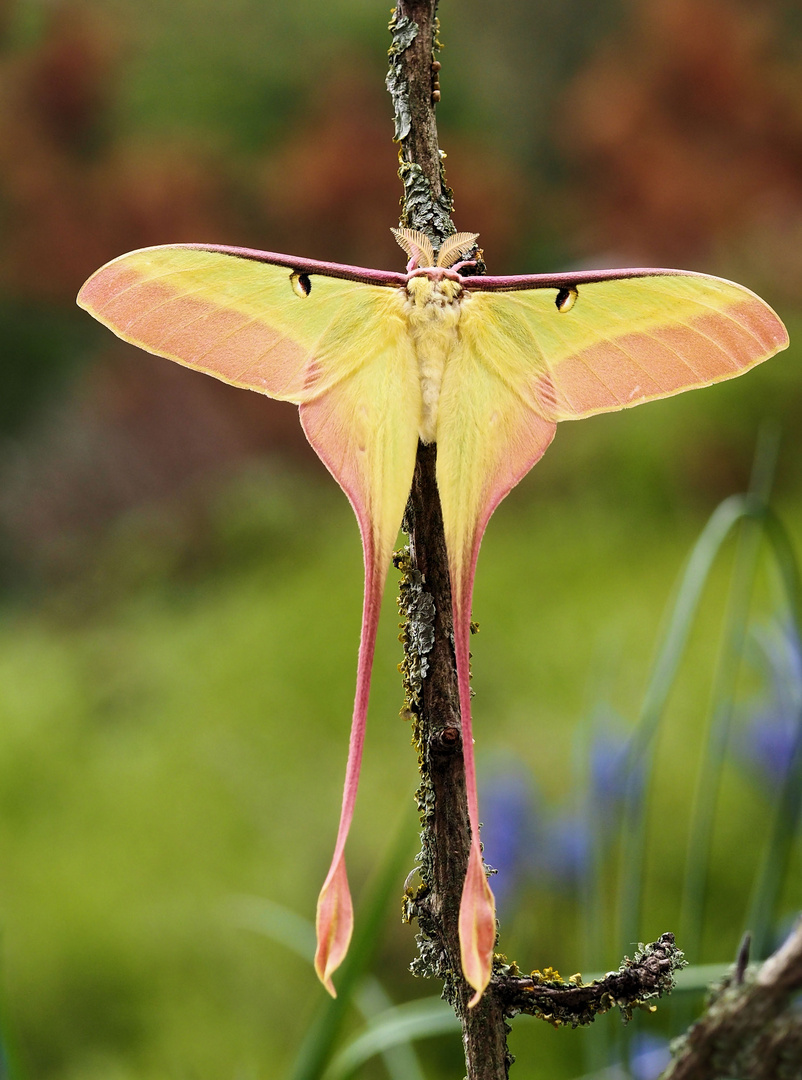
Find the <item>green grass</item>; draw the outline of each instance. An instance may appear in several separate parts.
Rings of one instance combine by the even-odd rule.
[[[122,521],[96,552],[93,572],[32,603],[6,606],[0,624],[0,912],[4,941],[5,1022],[21,1065],[18,1080],[285,1077],[324,996],[308,964],[281,944],[242,928],[232,914],[231,896],[260,896],[309,918],[330,857],[339,805],[355,672],[362,570],[357,531],[348,506],[332,486],[268,469],[218,491],[201,536],[180,533],[168,508]],[[507,751],[533,772],[554,813],[575,801],[575,741],[595,703],[606,701],[631,724],[637,715],[673,582],[713,503],[697,490],[672,500],[676,474],[655,465],[662,437],[658,415],[646,508],[631,496],[645,463],[608,471],[606,485],[577,498],[569,471],[584,459],[597,474],[619,451],[603,447],[615,424],[560,432],[562,443],[495,515],[480,556],[474,611],[482,630],[472,643],[479,768]],[[711,576],[664,718],[650,801],[649,848],[644,870],[642,938],[676,927],[690,808],[732,555],[731,543]],[[379,636],[362,785],[349,850],[349,872],[357,899],[404,816],[414,850],[414,761],[408,726],[398,718],[400,649],[391,580]],[[744,831],[760,845],[772,818],[768,799],[729,762],[724,768],[710,867],[712,892],[699,962],[727,961],[735,952],[757,863]],[[574,901],[533,884],[502,928],[502,948],[524,965],[587,971]],[[588,1033],[572,1036],[523,1021],[512,1038],[522,1080],[537,1067],[562,1078],[580,1072]],[[405,971],[415,946],[393,900],[386,907],[374,970],[395,1002],[432,994]],[[459,1068],[459,1041],[443,1037],[424,1049],[428,1077]],[[778,607],[770,573],[760,569],[755,605],[758,619]],[[595,966],[618,965],[622,948],[606,933]],[[782,512],[798,531],[800,506],[786,483]],[[384,1076],[375,1062],[359,1075]],[[355,1012],[345,1029],[360,1030]],[[630,453],[643,433],[631,432]]]

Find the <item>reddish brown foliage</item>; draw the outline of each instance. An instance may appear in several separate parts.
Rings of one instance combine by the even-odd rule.
[[[359,64],[322,74],[313,109],[283,146],[269,146],[246,170],[239,158],[212,155],[197,144],[125,138],[113,129],[114,103],[125,70],[123,45],[97,10],[69,2],[53,8],[39,43],[0,59],[0,198],[6,218],[0,244],[0,290],[25,299],[70,306],[83,280],[98,266],[127,250],[165,242],[198,241],[241,244],[400,269],[405,258],[388,231],[397,221],[400,186],[387,95],[359,74]],[[6,471],[1,516],[20,548],[58,566],[61,539],[116,516],[123,509],[170,495],[196,478],[268,451],[287,450],[311,460],[294,411],[119,347],[109,335],[107,355],[29,437],[16,467]],[[455,151],[452,180],[460,193],[460,223],[480,232],[497,268],[503,266],[506,246],[514,240],[515,214],[510,211],[510,192],[525,187],[502,163],[474,170],[470,147]]]
[[[735,0],[637,0],[627,31],[619,40],[606,44],[574,83],[561,116],[566,119],[560,138],[570,157],[582,168],[576,179],[584,206],[588,244],[637,262],[676,263],[714,259],[737,261],[738,250],[748,248],[754,265],[756,237],[766,253],[779,245],[781,273],[776,276],[768,262],[759,269],[767,277],[781,276],[796,289],[802,281],[802,262],[797,254],[802,226],[802,96],[797,79],[781,57],[781,30],[769,6],[746,5]]]

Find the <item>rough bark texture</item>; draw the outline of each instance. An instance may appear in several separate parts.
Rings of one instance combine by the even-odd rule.
[[[410,540],[401,597],[407,622],[405,667],[407,703],[414,720],[421,775],[418,797],[422,828],[421,875],[423,883],[414,895],[407,896],[407,916],[418,920],[420,954],[413,968],[421,974],[436,975],[444,980],[444,992],[462,1023],[468,1080],[506,1080],[511,1059],[506,1048],[506,1026],[501,1002],[490,988],[473,1011],[466,1008],[472,992],[462,976],[458,932],[458,913],[470,845],[455,660],[452,642],[451,594],[440,506],[435,477],[436,447],[420,445],[405,525]],[[427,233],[437,250],[444,238],[455,230],[451,221],[452,197],[444,181],[434,109],[439,92],[436,0],[399,0],[390,27],[393,37],[387,83],[394,103],[396,136],[401,146],[400,176],[405,187],[401,224]]]
[[[686,964],[683,953],[676,947],[673,934],[665,933],[656,941],[640,948],[632,959],[625,958],[618,971],[585,985],[579,975],[574,975],[567,983],[550,970],[525,976],[519,974],[513,964],[501,969],[494,975],[494,991],[503,1003],[506,1017],[522,1012],[539,1017],[556,1026],[568,1025],[575,1027],[593,1022],[595,1018],[615,1007],[619,1009],[625,1021],[630,1019],[635,1008],[654,1010],[655,1000],[674,989],[674,973]]]
[[[406,888],[405,914],[419,923],[419,954],[412,967],[420,975],[437,977],[462,1026],[468,1080],[508,1080],[511,1057],[506,1047],[507,1019],[523,1011],[553,1024],[577,1026],[616,1006],[627,1021],[635,1008],[653,1008],[654,1000],[673,989],[673,975],[685,962],[670,932],[624,961],[619,970],[586,987],[578,975],[565,982],[551,969],[526,975],[497,955],[492,979],[480,1003],[471,1011],[466,1005],[473,993],[461,974],[458,915],[471,838],[467,808],[447,557],[436,477],[436,446],[420,445],[404,526],[409,536],[409,549],[395,558],[402,575],[399,606],[403,619],[404,660],[402,664],[407,711],[413,723],[421,776],[418,798],[421,821],[420,884]],[[788,943],[753,976],[744,978],[745,960],[715,993],[705,1014],[685,1035],[663,1080],[705,1080],[715,1077],[738,1077],[742,1080],[802,1080],[802,1021],[788,1001],[802,986],[802,922]],[[452,195],[444,180],[434,110],[440,96],[436,9],[438,0],[398,0],[390,26],[393,39],[387,85],[393,101],[396,140],[401,146],[399,174],[404,185],[401,224],[426,233],[436,249],[455,230],[451,219]]]
[[[714,991],[705,1013],[676,1044],[674,1061],[664,1073],[662,1080],[705,1080],[709,1078],[732,1077],[741,1080],[800,1080],[802,1076],[802,1017],[792,998],[802,987],[802,919],[784,945],[755,972],[744,972],[742,964]]]
[[[684,963],[671,935],[665,935],[606,979],[588,988],[563,982],[555,971],[525,976],[501,957],[495,959],[493,980],[474,1009],[466,1007],[473,993],[461,974],[458,915],[471,841],[467,807],[448,565],[436,476],[436,446],[420,444],[404,525],[410,548],[395,560],[403,574],[398,605],[403,617],[405,707],[413,723],[421,776],[418,799],[421,822],[420,885],[406,889],[405,917],[417,920],[419,954],[412,967],[417,974],[441,978],[444,994],[461,1022],[468,1080],[507,1080],[513,1059],[507,1050],[508,1018],[525,1011],[555,1025],[588,1023],[614,1005],[627,1015],[671,988],[673,971]],[[399,174],[404,185],[401,224],[426,233],[437,251],[444,238],[455,231],[451,218],[452,195],[445,182],[433,108],[440,96],[436,9],[438,0],[399,0],[390,24],[393,39],[387,85],[393,101],[396,139],[401,146]]]
[[[420,864],[422,885],[407,895],[407,918],[417,918],[419,955],[412,967],[418,974],[442,979],[445,994],[461,1022],[468,1080],[506,1080],[512,1059],[507,1050],[503,1001],[491,985],[475,1009],[466,1008],[473,992],[461,975],[458,915],[471,838],[466,799],[458,693],[452,638],[451,596],[439,499],[435,479],[436,447],[420,445],[411,495],[404,524],[410,536],[409,557],[398,561],[405,574],[401,598],[405,615],[407,704],[413,716],[421,776],[418,798],[422,826]],[[423,646],[410,661],[410,646],[413,639]]]

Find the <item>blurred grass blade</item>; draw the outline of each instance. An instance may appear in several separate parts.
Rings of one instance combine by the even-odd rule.
[[[303,1039],[294,1065],[289,1074],[289,1080],[320,1080],[331,1057],[334,1045],[349,1010],[355,1006],[355,994],[372,961],[380,941],[380,928],[390,906],[394,894],[400,897],[404,877],[403,868],[411,859],[410,831],[405,820],[373,882],[365,902],[360,903],[355,921],[356,927],[348,954],[338,973],[336,998],[326,997]]]
[[[673,605],[645,694],[637,729],[634,736],[630,756],[636,760],[650,747],[665,708],[709,574],[721,548],[735,524],[750,512],[749,498],[745,495],[729,496],[717,506],[700,535],[682,572]]]
[[[778,787],[773,809],[768,841],[764,848],[750,901],[747,925],[753,932],[753,955],[755,959],[765,959],[773,948],[772,933],[776,926],[778,902],[787,876],[791,855],[801,818],[802,804],[802,711],[798,715],[791,755],[783,781]]]
[[[313,963],[316,946],[315,927],[311,920],[306,919],[286,907],[261,897],[244,895],[232,898],[231,905],[234,921],[243,928],[251,930],[285,946],[309,963]],[[392,1002],[377,979],[367,974],[354,994],[354,1005],[367,1021],[392,1008]],[[424,1080],[416,1055],[409,1044],[392,1046],[383,1052],[384,1062],[391,1080]],[[6,1079],[0,1069],[0,1080]]]
[[[378,1013],[384,1014],[392,1008],[391,1001],[378,980],[365,973],[379,940],[379,929],[394,890],[400,890],[405,862],[410,858],[410,834],[405,822],[373,884],[367,904],[360,905],[356,931],[349,954],[338,975],[338,998],[327,998],[303,1040],[291,1076],[292,1080],[318,1080],[330,1056],[343,1019],[349,1007],[353,1006],[368,1020]],[[311,965],[314,959],[316,940],[314,924],[290,909],[267,899],[247,895],[232,898],[229,909],[234,921],[240,926],[263,935],[293,951]],[[411,1045],[391,1044],[384,1055],[384,1063],[392,1080],[423,1080],[423,1075]]]
[[[698,958],[701,946],[714,824],[733,715],[738,677],[747,636],[749,613],[757,571],[768,501],[777,460],[778,438],[774,429],[763,429],[758,440],[748,495],[749,513],[741,520],[732,572],[723,631],[711,688],[711,708],[697,780],[690,821],[679,935],[683,950],[692,958]]]
[[[705,964],[691,965],[675,973],[675,989],[673,993],[691,992],[696,993],[706,991],[710,985],[718,982],[732,970],[733,964]]]
[[[316,937],[314,923],[291,910],[268,899],[255,896],[242,895],[230,898],[229,911],[234,922],[239,926],[263,935],[286,947],[311,964],[313,963],[316,945]]]
[[[416,1054],[411,1042],[406,1040],[384,1046],[380,1051],[390,1080],[425,1080]],[[377,978],[368,975],[362,982],[355,996],[355,1003],[363,1016],[369,1023],[379,1016],[394,1008],[392,1001]]]
[[[323,1080],[346,1080],[353,1075],[358,1068],[374,1056],[396,1046],[416,1040],[444,1034],[460,1034],[460,1025],[451,1008],[439,998],[432,997],[391,1008],[372,1019],[364,1031],[341,1050],[323,1075]]]
[[[793,743],[784,778],[776,792],[768,841],[765,846],[750,900],[747,926],[752,932],[752,954],[755,959],[765,959],[772,947],[772,932],[776,925],[778,904],[787,873],[796,836],[802,821],[802,710],[797,715]],[[770,511],[766,517],[766,532],[777,569],[797,646],[802,642],[802,589],[799,563],[789,534],[776,514]]]
[[[717,506],[701,533],[681,574],[644,698],[637,726],[631,741],[627,765],[628,787],[621,831],[621,851],[619,893],[619,921],[616,945],[638,940],[640,917],[642,873],[645,855],[647,810],[645,793],[649,790],[654,740],[667,703],[710,572],[721,548],[734,526],[750,512],[749,498],[743,494],[729,497]]]
[[[765,517],[765,527],[782,585],[783,590],[790,614],[798,635],[802,641],[802,575],[791,537],[784,525],[774,511],[768,508]]]

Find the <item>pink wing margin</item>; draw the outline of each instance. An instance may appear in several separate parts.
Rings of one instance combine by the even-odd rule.
[[[93,275],[80,292],[79,303],[127,341],[218,377],[275,397],[288,397],[301,403],[301,417],[308,439],[350,499],[360,525],[365,563],[365,586],[356,692],[340,821],[332,864],[318,900],[316,971],[330,993],[334,993],[331,975],[344,958],[352,932],[353,912],[343,853],[356,798],[379,610],[391,548],[410,486],[417,437],[411,430],[404,435],[401,494],[379,503],[376,490],[381,469],[394,467],[397,456],[388,441],[366,473],[360,463],[360,448],[348,443],[354,404],[337,384],[304,399],[305,364],[314,359],[289,336],[278,334],[268,321],[251,320],[233,329],[241,344],[231,367],[232,315],[223,304],[209,303],[208,322],[198,339],[198,302],[175,290],[173,301],[194,329],[182,340],[182,322],[165,318],[165,295],[169,306],[170,276],[141,282],[140,300],[152,305],[152,311],[137,309],[137,282],[122,256]],[[558,391],[564,407],[557,411],[526,408],[508,426],[515,450],[484,461],[478,448],[473,463],[485,471],[469,522],[459,511],[445,512],[452,584],[455,644],[463,728],[463,746],[472,843],[459,917],[463,970],[476,992],[470,1004],[477,1004],[490,977],[495,930],[494,905],[481,857],[470,704],[469,665],[470,613],[475,569],[481,537],[495,507],[547,449],[557,421],[638,403],[622,396],[603,400],[585,370],[590,363],[592,372],[614,362],[618,378],[621,372],[617,349],[606,339],[599,350],[582,359],[580,384],[569,362],[563,361],[545,379],[556,407]],[[131,256],[149,254],[158,261],[160,252],[197,252],[287,269],[299,275],[318,275],[397,290],[406,286],[408,275],[231,246],[192,244],[145,249]],[[491,293],[570,288],[592,283],[651,277],[711,278],[701,274],[661,268],[627,268],[518,276],[459,276],[466,291]],[[744,289],[761,308],[760,325],[775,352],[787,345],[785,329],[768,306]],[[270,354],[267,363],[241,367],[243,359],[261,348]],[[225,346],[210,353],[206,345],[216,326]],[[382,404],[392,425],[390,396]],[[541,405],[550,396],[540,389]]]
[[[97,271],[82,288],[77,302],[126,341],[229,383],[300,404],[302,426],[313,448],[349,498],[358,520],[363,547],[365,579],[356,687],[340,820],[332,863],[318,900],[316,970],[327,991],[336,994],[331,976],[346,955],[353,927],[353,911],[345,863],[345,845],[353,815],[362,755],[372,667],[383,586],[411,483],[418,438],[419,411],[408,403],[415,400],[414,367],[410,346],[393,292],[406,283],[405,275],[229,246],[192,244],[161,246],[128,253]],[[379,290],[334,289],[299,281],[300,292],[291,286],[291,274],[324,277],[387,287]],[[303,313],[306,303],[320,315],[314,336]],[[359,341],[341,332],[343,318],[360,327]],[[287,275],[263,277],[270,268],[285,268]],[[226,299],[247,300],[244,309]]]

